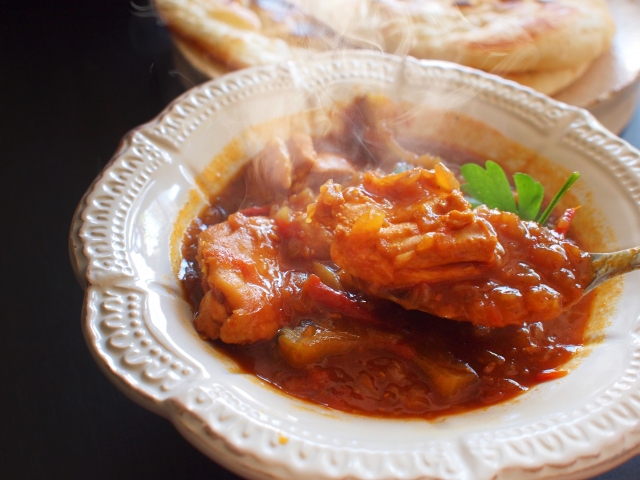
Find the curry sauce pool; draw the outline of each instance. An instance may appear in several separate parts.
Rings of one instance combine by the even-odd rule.
[[[196,313],[195,328],[247,371],[294,396],[337,409],[376,416],[433,418],[497,403],[513,397],[542,382],[565,375],[562,367],[581,347],[593,299],[560,292],[561,300],[569,299],[566,307],[536,319],[535,307],[545,302],[532,301],[530,310],[507,308],[500,315],[501,322],[473,323],[448,320],[429,313],[405,309],[396,289],[406,287],[392,275],[390,285],[346,267],[359,249],[357,244],[342,262],[335,251],[338,228],[328,222],[314,221],[319,199],[332,183],[344,194],[373,178],[383,182],[427,175],[436,178],[436,187],[455,196],[435,203],[451,207],[456,225],[464,227],[460,213],[478,219],[484,229],[475,229],[463,240],[476,239],[486,247],[475,257],[468,242],[450,256],[455,276],[440,280],[443,294],[451,293],[455,305],[456,286],[461,282],[459,271],[486,272],[496,256],[496,246],[522,225],[503,212],[473,213],[457,190],[455,173],[462,162],[484,160],[444,143],[426,153],[414,154],[391,142],[388,130],[372,128],[357,102],[343,111],[348,127],[320,138],[298,133],[286,139],[274,137],[226,190],[219,194],[194,222],[183,240],[184,270],[183,283]],[[565,269],[570,291],[572,274],[579,291],[582,272],[578,244],[562,236],[549,242],[562,247],[566,257],[575,257],[577,268],[558,264],[561,254],[538,257],[550,273]],[[549,285],[521,257],[507,255],[506,264],[524,284]],[[355,215],[349,227],[371,232],[371,225],[383,225],[369,207]],[[401,207],[390,205],[382,221],[392,212],[410,213],[412,202]],[[532,233],[536,227],[528,225],[527,241],[542,245]],[[373,191],[365,189],[363,196],[371,200]],[[378,260],[370,262],[373,269],[383,263]],[[543,301],[551,298],[542,287]],[[516,241],[513,252],[522,250]],[[384,194],[380,202],[394,195]]]

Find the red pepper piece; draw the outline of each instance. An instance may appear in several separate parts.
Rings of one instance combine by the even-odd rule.
[[[576,211],[578,207],[566,209],[562,215],[557,221],[554,231],[564,236],[565,236],[570,226],[572,220],[575,215]]]
[[[357,319],[378,323],[372,314],[365,305],[349,297],[346,293],[335,290],[323,283],[318,276],[311,274],[305,282],[302,287],[304,298],[322,306],[326,309],[343,314],[345,316]]]

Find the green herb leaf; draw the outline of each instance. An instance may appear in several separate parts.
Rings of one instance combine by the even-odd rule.
[[[536,220],[539,224],[544,224],[559,201],[580,176],[578,172],[573,173],[553,198],[548,206],[542,214],[538,216],[544,196],[544,189],[542,185],[527,174],[521,173],[514,174],[514,182],[517,193],[517,204],[504,170],[495,162],[488,160],[483,168],[476,164],[466,164],[461,167],[461,173],[466,183],[462,184],[461,188],[474,208],[480,204],[485,204],[490,208],[494,208],[504,211],[515,213],[523,220]]]
[[[547,222],[548,218],[555,207],[559,201],[580,176],[579,172],[573,172],[560,189],[553,198],[545,210],[540,216],[537,220],[538,223],[543,225]]]
[[[513,177],[517,192],[518,216],[523,220],[534,220],[538,217],[544,194],[544,187],[530,176],[523,173],[515,173]]]
[[[461,167],[461,171],[462,177],[468,182],[461,186],[463,192],[485,204],[490,208],[496,208],[503,211],[517,213],[516,205],[511,188],[504,171],[498,164],[490,160],[485,163],[485,169],[476,164],[466,164]]]

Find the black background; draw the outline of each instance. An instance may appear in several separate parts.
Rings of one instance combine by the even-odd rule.
[[[232,479],[239,478],[216,465],[185,441],[168,421],[141,408],[118,391],[98,369],[84,342],[80,325],[83,294],[74,277],[68,255],[68,234],[72,215],[85,190],[114,153],[122,136],[130,129],[153,118],[185,89],[171,59],[170,40],[165,30],[142,6],[119,0],[6,2],[0,0],[0,187],[2,213],[0,225],[1,294],[4,315],[0,318],[0,479],[80,478],[85,479]],[[640,478],[636,459],[599,478],[603,480]]]

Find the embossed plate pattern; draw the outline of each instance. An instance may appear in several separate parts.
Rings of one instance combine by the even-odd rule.
[[[170,264],[170,239],[177,216],[195,186],[195,177],[227,143],[251,125],[364,92],[380,92],[397,99],[417,101],[447,107],[475,117],[570,169],[578,169],[622,247],[640,245],[640,153],[599,125],[589,113],[490,75],[444,62],[419,61],[363,51],[315,56],[307,62],[266,66],[229,75],[194,88],[171,104],[157,119],[131,132],[78,207],[70,237],[71,256],[79,279],[86,284],[84,331],[90,350],[107,375],[134,400],[171,420],[182,434],[214,460],[247,478],[400,479],[582,478],[612,467],[640,450],[640,299],[634,294],[640,287],[639,274],[629,274],[605,338],[567,377],[538,386],[514,402],[433,422],[383,420],[350,415],[303,403],[275,392],[250,376],[232,372],[227,363],[196,336],[191,324],[191,314]]]

